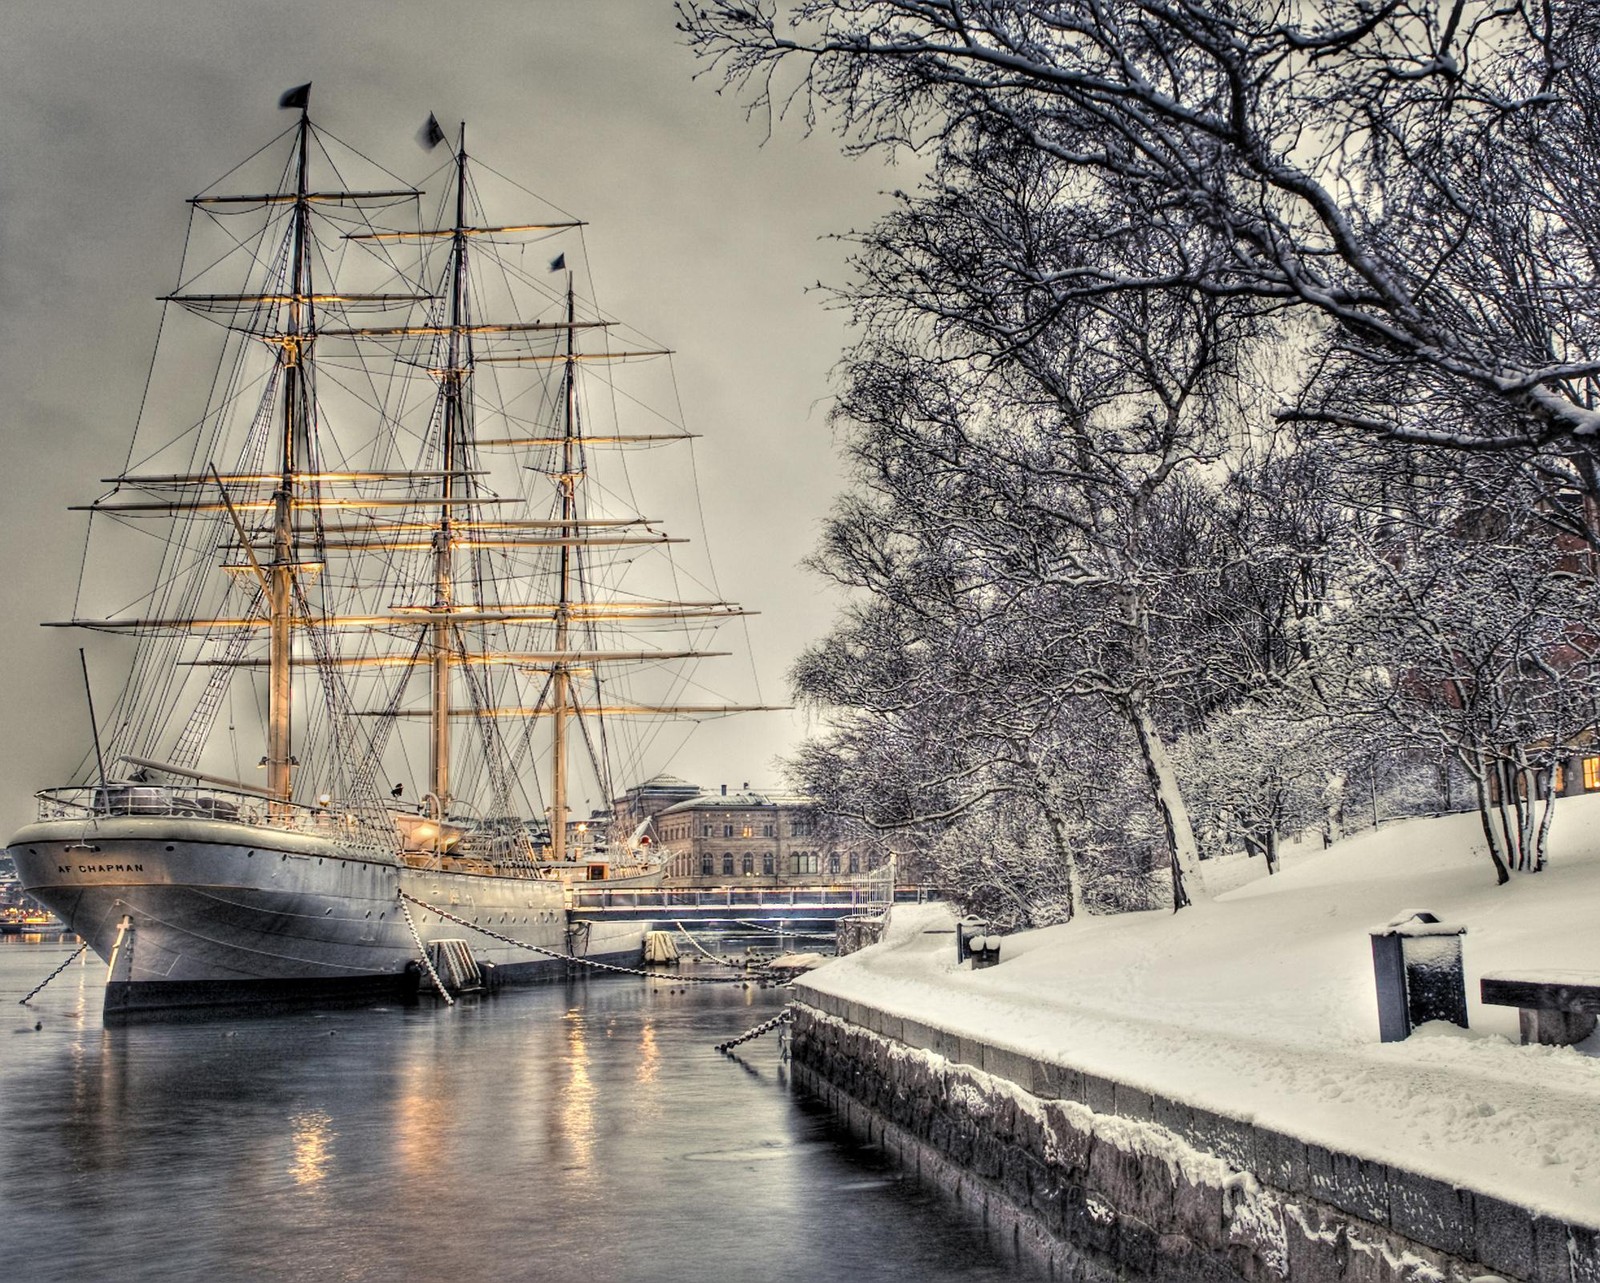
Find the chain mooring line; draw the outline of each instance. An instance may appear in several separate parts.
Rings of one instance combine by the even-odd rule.
[[[735,924],[755,931],[782,936],[788,936],[798,939],[827,939],[836,937],[824,932],[808,932],[792,931],[771,927],[752,921],[734,919]]]
[[[575,963],[595,969],[654,979],[664,978],[659,973],[636,968],[623,967],[556,951],[520,941],[464,919],[419,899],[400,889],[399,894],[403,900],[408,900],[428,912],[511,946],[544,955],[561,961]],[[710,984],[727,983],[749,983],[745,977],[706,977],[674,976],[674,982]]]
[[[713,955],[702,946],[698,942],[681,921],[673,920],[673,926],[684,935],[687,940],[701,953],[712,961],[721,965],[731,965]]]
[[[793,1019],[790,1008],[786,1007],[773,1018],[733,1039],[716,1045],[714,1049],[725,1054],[740,1045],[764,1034],[781,1025],[789,1023]]]
[[[71,956],[53,971],[37,986],[23,998],[18,1000],[19,1005],[26,1005],[35,997],[52,981],[77,959],[89,946],[86,940]]]
[[[405,900],[409,898],[403,889],[396,888],[401,901],[401,908],[418,948],[422,963],[439,994],[449,1007],[454,1005],[454,1000],[438,975],[434,967]]]

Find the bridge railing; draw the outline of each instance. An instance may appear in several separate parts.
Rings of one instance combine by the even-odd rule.
[[[797,886],[759,887],[731,886],[715,887],[677,887],[610,889],[598,887],[572,887],[570,894],[570,908],[592,910],[654,908],[716,908],[843,907],[865,909],[884,906],[885,889],[872,886]],[[929,897],[928,887],[899,887],[894,889],[895,902],[917,902]]]

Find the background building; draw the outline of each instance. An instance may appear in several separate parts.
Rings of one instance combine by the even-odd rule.
[[[664,861],[668,884],[690,886],[817,884],[844,882],[869,870],[860,847],[830,834],[815,803],[803,795],[772,790],[752,790],[747,783],[735,791],[724,785],[709,793],[674,777],[660,775],[628,791],[614,803],[619,828],[632,833],[648,820],[646,835]]]

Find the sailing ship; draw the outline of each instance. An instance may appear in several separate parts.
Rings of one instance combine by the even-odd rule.
[[[106,1018],[191,1007],[383,997],[434,984],[494,986],[565,975],[581,960],[629,964],[640,957],[642,925],[572,922],[566,892],[575,879],[659,877],[604,813],[583,814],[578,796],[609,802],[619,749],[642,771],[636,719],[694,719],[742,710],[737,705],[684,701],[684,666],[706,655],[713,629],[745,612],[709,591],[685,602],[672,539],[632,507],[630,478],[605,479],[600,463],[691,438],[675,418],[632,425],[613,370],[669,357],[581,299],[567,245],[584,224],[565,215],[496,223],[485,210],[480,175],[498,173],[468,157],[464,123],[453,143],[430,115],[422,144],[449,158],[432,218],[422,189],[382,172],[362,187],[345,175],[368,162],[311,121],[308,85],[283,96],[297,120],[256,156],[272,167],[269,191],[206,191],[193,199],[181,285],[164,301],[221,327],[204,410],[181,429],[157,379],[147,393],[127,465],[89,507],[92,537],[111,527],[112,572],[86,570],[79,599],[126,584],[137,532],[157,527],[155,577],[131,605],[59,623],[136,638],[129,676],[72,785],[40,791],[38,817],[9,844],[23,886],[107,961]],[[640,570],[650,556],[665,560],[665,577]],[[197,367],[187,350],[176,362],[180,379]],[[219,230],[219,249],[200,248],[205,230]]]

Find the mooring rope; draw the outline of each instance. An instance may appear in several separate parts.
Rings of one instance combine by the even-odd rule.
[[[89,947],[87,942],[83,942],[71,956],[53,971],[37,986],[19,1001],[19,1005],[26,1005],[36,996],[54,979],[76,960]]]
[[[715,1050],[725,1053],[742,1044],[765,1034],[775,1028],[791,1022],[793,1018],[789,1007],[785,1007],[777,1016],[747,1031],[736,1038],[716,1045]]]
[[[430,913],[513,947],[544,955],[561,961],[583,965],[597,970],[656,979],[663,978],[659,972],[621,966],[568,954],[520,941],[464,919],[410,895],[402,889],[399,893],[403,900],[408,900]],[[713,977],[681,976],[671,977],[677,983],[723,984],[748,982],[744,976]]]

